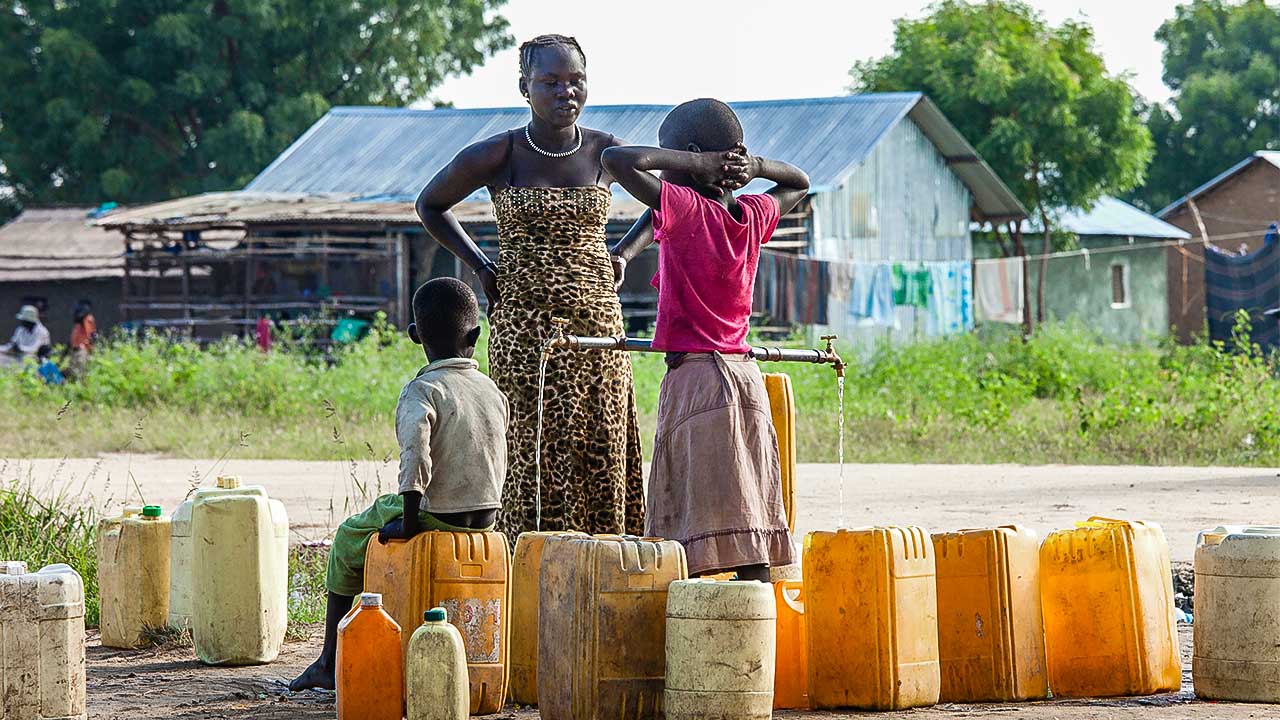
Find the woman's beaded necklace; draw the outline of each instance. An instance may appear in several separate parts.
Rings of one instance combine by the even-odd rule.
[[[574,147],[566,151],[560,152],[551,152],[539,147],[532,139],[528,123],[524,129],[524,134],[527,141],[531,148],[541,155],[551,158],[562,158],[567,157],[575,153],[581,148],[583,141],[583,133],[575,124],[574,128],[576,132],[577,141]]]

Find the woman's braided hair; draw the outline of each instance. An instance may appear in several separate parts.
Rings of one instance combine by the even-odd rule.
[[[535,51],[540,48],[555,46],[559,45],[576,51],[585,66],[586,62],[585,54],[575,37],[556,34],[544,34],[523,43],[519,48],[520,58],[520,69],[522,77],[529,77],[531,70]]]

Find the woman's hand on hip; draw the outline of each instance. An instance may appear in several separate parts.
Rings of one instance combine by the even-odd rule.
[[[498,307],[500,303],[500,295],[497,282],[496,267],[491,264],[487,264],[477,272],[482,289],[487,301],[487,314],[491,316]]]
[[[610,258],[612,266],[615,284],[615,290],[620,290],[625,278],[625,272],[628,261],[627,259],[617,254],[610,254]]]

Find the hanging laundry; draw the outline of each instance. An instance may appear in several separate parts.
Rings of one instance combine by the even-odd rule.
[[[926,332],[932,336],[956,334],[973,328],[973,304],[971,263],[967,261],[926,262],[926,273],[929,279],[929,293]]]
[[[853,268],[853,280],[850,293],[849,316],[862,325],[875,325],[889,327],[897,327],[894,297],[894,280],[892,268],[888,263],[854,263]]]
[[[755,297],[760,302],[756,308],[768,314],[772,322],[802,325],[827,324],[827,305],[831,285],[829,267],[826,262],[796,255],[765,250],[761,252]]]
[[[927,307],[928,303],[930,280],[929,270],[921,263],[896,263],[892,266],[893,288],[893,297],[895,305],[902,306]]]
[[[1280,329],[1272,316],[1262,314],[1280,306],[1280,232],[1273,223],[1266,234],[1263,247],[1254,253],[1241,256],[1222,251],[1213,245],[1207,245],[1204,255],[1206,304],[1206,312],[1211,340],[1230,343],[1236,312],[1242,309],[1248,311],[1252,319],[1251,340],[1266,350],[1277,347],[1280,342]]]
[[[1014,257],[991,260],[979,260],[974,262],[974,287],[976,319],[980,321],[1019,324],[1023,321],[1024,303],[1024,263],[1022,258]]]

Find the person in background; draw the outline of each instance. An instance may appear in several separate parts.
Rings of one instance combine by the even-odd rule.
[[[40,348],[51,345],[51,338],[48,330],[40,321],[39,313],[35,305],[23,305],[16,316],[19,324],[8,343],[0,345],[0,353],[16,356],[20,359],[35,358]]]
[[[52,351],[52,347],[48,345],[44,345],[38,349],[36,353],[37,367],[37,373],[46,384],[57,385],[61,385],[65,383],[65,378],[58,366],[51,359]]]
[[[73,326],[68,347],[68,373],[72,378],[77,380],[82,379],[87,371],[88,362],[97,333],[96,322],[92,312],[92,303],[86,299],[78,301],[73,312]]]
[[[700,98],[675,107],[659,127],[660,148],[633,146],[608,147],[603,153],[604,168],[634,197],[652,209],[653,238],[659,245],[658,271],[652,282],[659,294],[653,348],[665,351],[668,369],[660,388],[656,437],[647,497],[646,535],[675,539],[685,547],[691,576],[734,571],[741,580],[770,580],[769,566],[795,563],[795,553],[783,510],[779,454],[764,382],[746,341],[761,245],[769,240],[782,214],[794,208],[809,191],[807,174],[787,163],[751,156],[743,145],[743,128],[730,106],[717,100]],[[770,193],[735,195],[731,192],[757,177],[776,183]]]

